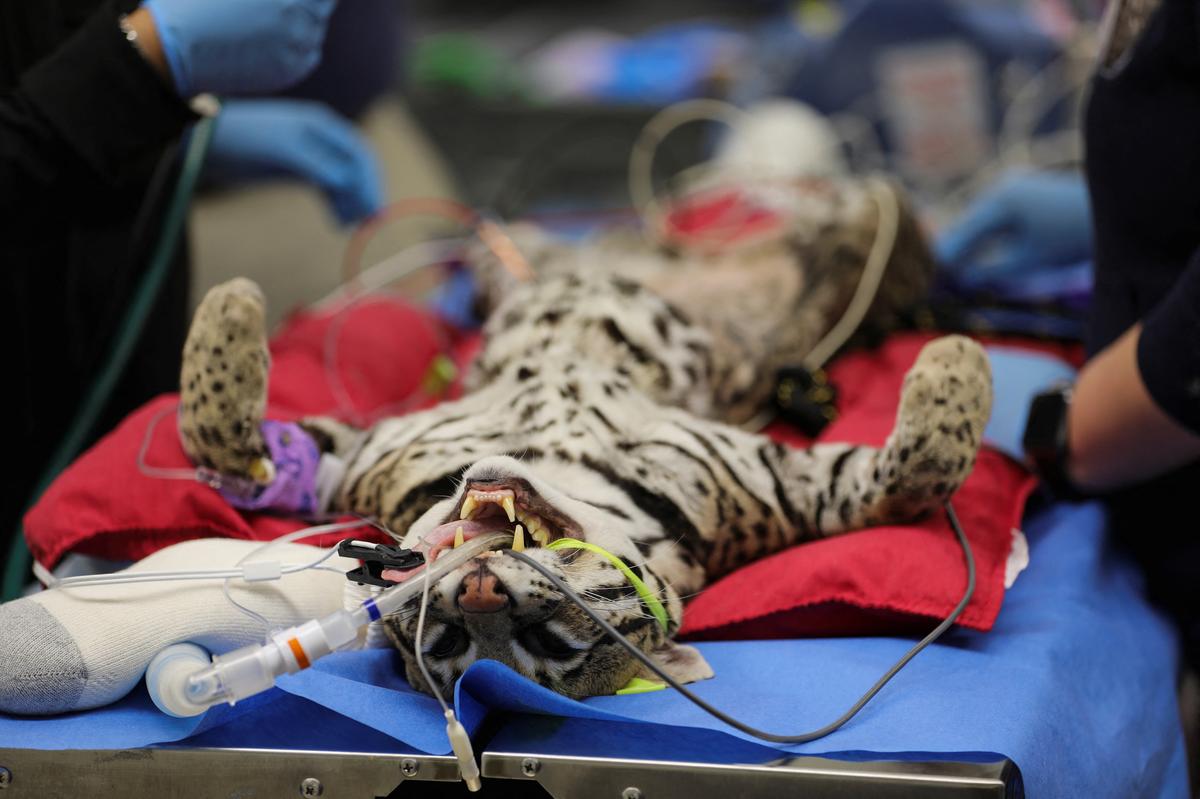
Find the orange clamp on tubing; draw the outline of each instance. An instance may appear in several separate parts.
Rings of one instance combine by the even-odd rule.
[[[307,656],[297,638],[293,638],[288,640],[288,645],[292,652],[298,665],[301,670],[308,668],[311,664]]]

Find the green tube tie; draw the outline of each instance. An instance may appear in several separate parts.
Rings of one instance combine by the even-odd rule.
[[[623,560],[598,545],[577,539],[569,538],[561,538],[544,547],[551,550],[564,549],[581,549],[601,555],[611,562],[615,567],[621,571],[635,589],[639,597],[659,622],[665,632],[669,632],[669,617],[664,607],[660,601],[650,590],[643,580],[630,569]]]

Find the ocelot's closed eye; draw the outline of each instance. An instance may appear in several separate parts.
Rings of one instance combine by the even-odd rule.
[[[545,624],[540,623],[527,626],[517,633],[518,643],[536,657],[543,657],[555,659],[565,659],[577,654],[577,650],[568,642],[548,628]]]
[[[469,637],[464,629],[456,625],[450,624],[445,629],[432,646],[429,653],[433,656],[439,658],[457,657],[466,652],[470,642]]]

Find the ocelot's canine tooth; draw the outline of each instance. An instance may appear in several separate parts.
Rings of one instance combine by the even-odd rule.
[[[532,533],[532,535],[535,541],[544,546],[550,542],[550,537],[548,532],[544,529],[540,529]]]
[[[526,547],[524,535],[524,530],[521,524],[517,524],[514,529],[514,536],[512,546],[512,550],[517,551],[524,551]]]
[[[465,541],[464,530],[463,526],[458,526],[454,538],[453,548],[457,549],[463,545]]]
[[[472,513],[478,505],[477,501],[473,497],[468,496],[463,503],[460,514],[460,519],[469,519]]]
[[[515,503],[513,497],[505,497],[502,501],[502,506],[506,513],[509,522],[511,523],[516,521]]]

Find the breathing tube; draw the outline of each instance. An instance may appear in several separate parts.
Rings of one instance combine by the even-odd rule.
[[[352,610],[340,610],[321,618],[271,635],[267,643],[251,645],[214,658],[211,665],[181,676],[185,684],[169,692],[171,705],[163,709],[177,715],[195,715],[220,702],[233,703],[270,688],[278,676],[307,668],[313,661],[353,642],[360,628],[398,610],[414,597],[421,594],[421,617],[418,628],[417,652],[422,653],[420,640],[430,584],[476,556],[511,541],[513,534],[498,532],[475,538],[456,548],[443,550],[433,562],[426,564],[423,579],[410,578],[365,601]],[[945,512],[962,550],[967,572],[966,588],[958,604],[938,626],[901,657],[848,711],[832,723],[814,731],[795,735],[780,735],[756,729],[713,707],[674,679],[601,617],[556,574],[519,549],[501,548],[502,555],[517,559],[541,574],[618,644],[668,684],[706,712],[738,730],[773,743],[804,743],[826,736],[845,724],[887,684],[912,658],[936,640],[953,624],[972,598],[976,582],[976,567],[973,552],[951,504],[946,502]],[[451,713],[421,661],[421,669],[445,710]],[[600,549],[594,545],[571,541],[568,548]]]
[[[471,539],[452,549],[442,549],[431,562],[407,550],[413,559],[405,579],[354,606],[277,632],[269,632],[265,643],[249,645],[210,659],[207,651],[189,642],[164,648],[150,663],[146,674],[147,687],[158,708],[177,717],[195,716],[220,703],[232,704],[272,688],[278,677],[308,668],[318,659],[355,644],[362,628],[400,610],[419,594],[419,617],[415,645],[418,666],[444,713],[447,736],[469,790],[478,791],[482,785],[470,738],[425,665],[423,635],[431,584],[478,556],[499,547],[501,554],[524,563],[549,581],[568,600],[577,605],[605,634],[653,673],[711,716],[742,732],[768,742],[789,744],[806,743],[830,735],[855,716],[911,659],[946,632],[969,603],[976,585],[976,567],[972,550],[951,503],[943,507],[963,552],[967,575],[966,586],[958,604],[940,624],[900,658],[838,719],[812,732],[784,735],[760,730],[716,708],[677,681],[597,613],[553,571],[513,546],[513,532],[494,532]],[[284,574],[317,567],[340,550],[335,547],[313,563],[289,566],[270,563],[252,563],[230,569],[190,573],[160,573],[69,578],[58,584],[102,584],[152,580],[239,578],[251,582],[278,578]],[[666,628],[666,614],[658,599],[630,570],[625,574],[657,620]],[[552,549],[584,549],[613,561],[616,557],[597,545],[574,539],[559,539],[548,546]],[[371,523],[367,519],[298,531],[296,537]],[[346,578],[354,581],[359,575],[351,572]]]
[[[234,703],[271,688],[277,677],[307,668],[318,659],[350,644],[356,639],[359,629],[401,609],[409,600],[421,593],[422,581],[410,578],[364,601],[352,610],[340,609],[321,618],[273,633],[264,644],[252,644],[214,658],[210,666],[188,676],[183,690],[179,694],[179,704],[168,709],[181,716],[199,715],[209,707],[223,702]],[[510,537],[511,533],[495,533],[472,539],[456,549],[446,549],[422,568],[429,570],[429,579],[436,580]]]
[[[218,703],[232,704],[272,688],[277,678],[309,668],[315,660],[355,643],[361,628],[401,609],[410,600],[420,594],[422,628],[429,584],[496,546],[512,540],[511,533],[493,533],[475,538],[456,548],[444,550],[431,562],[425,564],[423,579],[409,578],[349,610],[342,609],[315,620],[270,634],[265,643],[249,645],[207,661],[207,652],[192,644],[177,645],[161,652],[151,663],[147,671],[147,686],[157,705],[167,713],[180,717],[197,716]],[[458,761],[462,778],[472,792],[480,790],[481,782],[469,735],[433,683],[429,682],[445,712],[447,736]],[[422,653],[418,636],[418,653]]]

